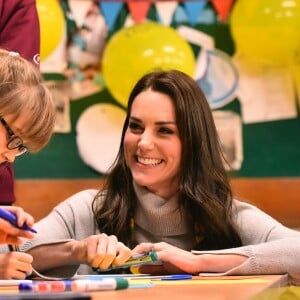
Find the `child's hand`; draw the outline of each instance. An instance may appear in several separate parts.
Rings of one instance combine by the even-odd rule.
[[[0,243],[2,244],[6,243],[7,244],[19,244],[22,242],[21,237],[24,238],[31,239],[35,236],[34,235],[33,233],[27,230],[23,230],[18,228],[11,224],[7,221],[1,218],[0,219]],[[30,227],[32,227],[34,223],[34,220],[32,216],[24,211],[22,208],[14,206],[0,206],[2,208],[15,214],[17,218],[18,225],[21,226],[25,223]]]
[[[26,253],[20,252],[9,252],[11,253],[0,254],[0,279],[24,279],[32,273],[32,263],[33,259],[32,256]]]

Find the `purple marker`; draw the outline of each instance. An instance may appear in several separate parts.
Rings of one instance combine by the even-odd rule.
[[[21,226],[19,226],[17,222],[17,218],[16,215],[9,211],[5,209],[0,207],[0,218],[1,218],[7,221],[16,227],[23,230],[27,230],[33,232],[33,233],[37,233],[38,232],[34,229],[30,227],[25,223]]]

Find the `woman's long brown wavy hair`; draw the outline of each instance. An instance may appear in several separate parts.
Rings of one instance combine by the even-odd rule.
[[[155,71],[145,75],[137,82],[130,95],[127,110],[127,115],[124,123],[118,155],[107,177],[105,188],[105,193],[99,191],[94,200],[93,207],[95,218],[101,232],[117,235],[118,239],[131,247],[135,245],[131,238],[130,225],[130,219],[134,214],[136,200],[131,172],[126,163],[124,155],[124,137],[128,126],[132,105],[137,95],[148,89],[168,95],[173,101],[175,107],[176,119],[180,138],[182,145],[182,153],[179,195],[180,208],[189,214],[194,226],[193,230],[195,235],[195,249],[220,249],[241,246],[241,240],[235,228],[232,216],[232,193],[227,175],[224,166],[224,160],[222,152],[210,107],[201,89],[191,77],[177,70]]]

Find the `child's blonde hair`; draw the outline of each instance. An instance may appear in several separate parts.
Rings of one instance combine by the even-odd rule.
[[[25,114],[30,116],[28,125],[29,130],[22,135],[22,139],[26,141],[26,145],[29,149],[31,153],[38,151],[48,143],[52,135],[55,121],[55,108],[52,96],[49,90],[46,86],[42,76],[37,67],[16,53],[0,49],[0,115],[5,118],[6,115],[13,115],[15,120],[22,115]]]

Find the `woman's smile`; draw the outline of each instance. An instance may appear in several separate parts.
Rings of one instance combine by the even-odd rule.
[[[138,163],[149,166],[156,166],[162,163],[163,160],[162,159],[150,158],[146,157],[136,156],[136,159]]]

